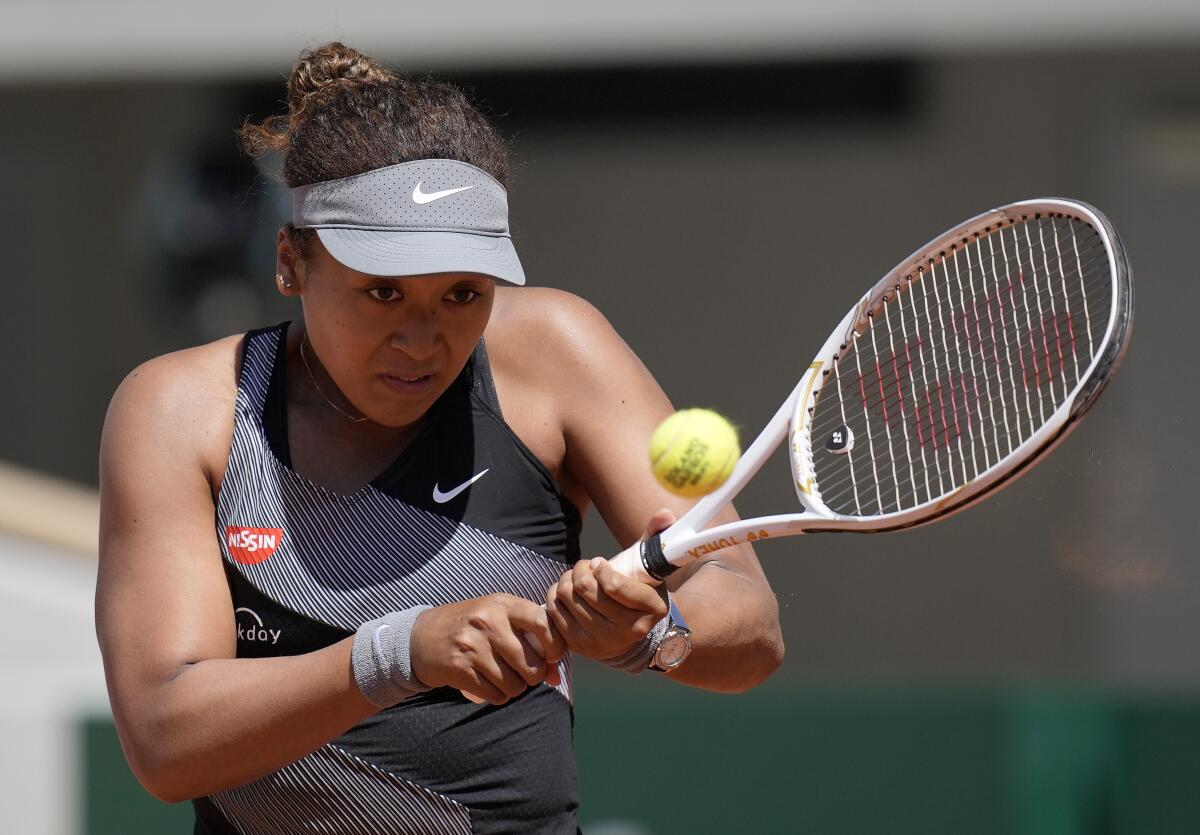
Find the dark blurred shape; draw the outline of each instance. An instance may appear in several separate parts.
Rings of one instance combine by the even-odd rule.
[[[182,148],[148,167],[143,187],[144,213],[141,229],[146,242],[159,257],[180,263],[201,266],[237,261],[251,240],[254,224],[248,223],[263,195],[253,188],[257,173],[254,165],[238,152],[230,137],[213,138],[193,148]]]
[[[271,292],[273,269],[268,257],[275,227],[286,218],[286,193],[271,171],[278,161],[270,158],[257,163],[240,152],[234,133],[247,96],[234,93],[227,101],[227,125],[213,121],[213,128],[188,144],[166,148],[146,165],[137,187],[133,231],[149,262],[149,293],[174,310],[179,322],[187,322],[196,341],[207,341],[260,324],[266,310],[262,294]],[[260,97],[256,89],[249,97],[257,106]]]
[[[916,112],[918,96],[917,63],[911,59],[883,58],[848,61],[812,61],[783,64],[636,66],[561,69],[551,73],[543,70],[520,70],[447,76],[450,80],[465,86],[492,115],[519,123],[570,123],[573,128],[587,122],[634,122],[646,128],[692,120],[712,126],[718,113],[721,121],[813,119],[870,120],[905,118]]]

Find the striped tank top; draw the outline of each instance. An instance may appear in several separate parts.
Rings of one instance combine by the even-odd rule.
[[[580,513],[558,490],[553,477],[503,420],[482,341],[456,381],[434,405],[415,439],[379,476],[352,494],[340,494],[308,479],[289,467],[284,352],[288,323],[247,333],[238,382],[233,440],[217,502],[216,529],[235,608],[238,658],[291,655],[314,651],[351,636],[362,622],[419,604],[441,605],[502,591],[540,602],[547,588],[579,557]],[[301,759],[248,784],[194,800],[197,833],[342,833],[346,834],[576,832],[577,793],[572,738],[570,664],[564,660],[561,687],[537,686],[501,707],[473,704],[448,687],[419,694],[376,714]]]

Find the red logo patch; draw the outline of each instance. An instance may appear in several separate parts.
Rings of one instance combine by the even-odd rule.
[[[253,565],[263,562],[275,552],[282,540],[284,531],[276,528],[260,528],[237,526],[226,526],[226,544],[233,559],[240,564]]]

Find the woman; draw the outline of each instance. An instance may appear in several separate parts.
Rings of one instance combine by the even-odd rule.
[[[242,129],[252,153],[281,149],[295,212],[277,238],[277,289],[301,300],[302,319],[153,359],[132,372],[116,391],[106,421],[101,452],[102,520],[97,622],[116,722],[128,760],[142,785],[164,801],[194,800],[198,832],[574,832],[577,797],[571,739],[570,651],[630,672],[657,669],[683,683],[718,691],[742,691],[764,680],[782,660],[776,603],[750,549],[729,549],[669,578],[670,595],[616,575],[604,560],[578,561],[579,514],[592,502],[623,546],[666,526],[686,505],[657,486],[644,459],[649,435],[672,408],[654,380],[596,310],[566,293],[528,288],[507,232],[506,150],[484,118],[450,85],[399,78],[350,48],[334,43],[303,54],[289,81],[289,115]],[[659,748],[637,754],[653,769]]]

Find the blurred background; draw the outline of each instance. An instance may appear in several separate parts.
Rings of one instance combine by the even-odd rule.
[[[752,435],[778,406],[844,309],[877,277],[942,229],[997,204],[1040,196],[1078,197],[1110,215],[1129,249],[1137,290],[1135,335],[1123,367],[1088,420],[1041,466],[1000,496],[939,526],[883,536],[815,536],[760,545],[759,555],[778,595],[788,652],[783,669],[749,695],[717,696],[580,663],[575,722],[585,830],[592,835],[743,831],[837,833],[1192,833],[1200,831],[1200,605],[1196,415],[1200,403],[1184,314],[1200,302],[1192,239],[1200,212],[1200,5],[1191,0],[952,3],[947,0],[810,4],[775,1],[570,4],[306,4],[0,0],[0,245],[5,273],[0,311],[0,726],[0,801],[8,831],[26,833],[190,832],[190,806],[158,803],[132,780],[113,731],[92,621],[98,440],[108,400],[122,377],[145,358],[299,315],[273,288],[274,232],[287,215],[286,193],[264,165],[240,157],[233,132],[245,120],[282,110],[283,82],[300,49],[337,38],[398,68],[461,82],[509,137],[518,168],[510,196],[515,239],[531,283],[568,289],[595,303],[644,360],[676,404],[717,407]],[[788,465],[780,457],[743,496],[743,515],[790,509]],[[584,550],[607,555],[614,545],[598,519],[588,519]]]

